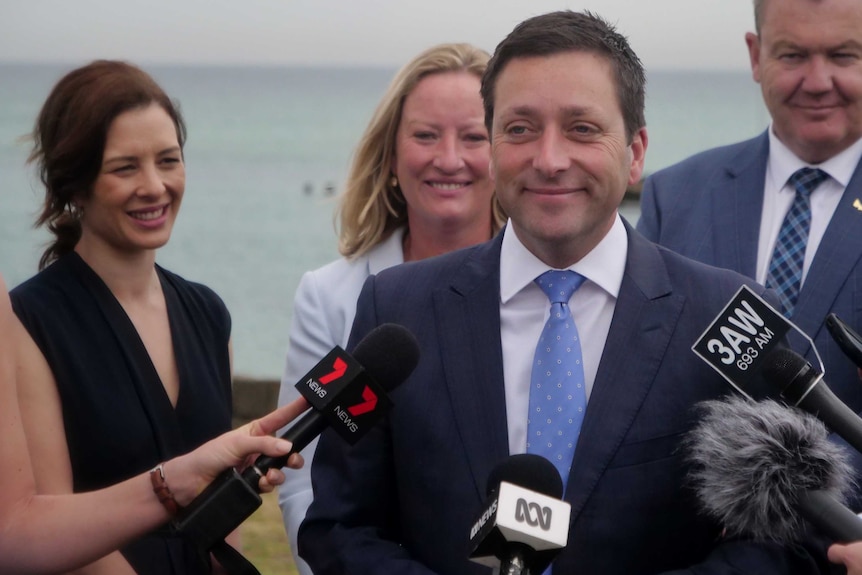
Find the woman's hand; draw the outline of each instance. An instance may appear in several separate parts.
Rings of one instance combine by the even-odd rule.
[[[172,459],[164,464],[166,482],[180,506],[186,506],[223,471],[231,467],[243,467],[252,462],[261,453],[274,457],[288,454],[292,446],[290,442],[271,435],[286,425],[310,406],[303,397],[298,399],[260,418],[211,440],[188,454]],[[284,481],[284,473],[278,469],[269,469],[264,477],[260,477],[259,488],[261,492],[269,492]],[[286,466],[299,469],[304,463],[301,454],[290,455]]]

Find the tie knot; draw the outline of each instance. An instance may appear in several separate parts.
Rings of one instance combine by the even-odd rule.
[[[582,284],[586,278],[578,273],[568,270],[550,270],[537,277],[535,281],[547,296],[551,303],[567,303],[571,296]]]
[[[789,179],[789,183],[793,185],[797,193],[807,197],[825,180],[829,177],[827,173],[819,169],[807,167],[797,170]]]

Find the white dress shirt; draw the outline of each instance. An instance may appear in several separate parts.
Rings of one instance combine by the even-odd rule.
[[[811,195],[812,218],[802,271],[802,285],[831,218],[862,156],[862,139],[835,156],[818,165],[811,165],[801,160],[783,143],[778,139],[771,126],[768,131],[769,149],[764,188],[764,198],[758,246],[756,281],[765,285],[769,266],[782,223],[793,202],[796,193],[794,187],[788,184],[788,179],[799,169],[807,166],[821,169],[831,177],[820,184]]]
[[[501,338],[509,446],[510,454],[525,453],[532,362],[539,337],[550,312],[550,303],[547,296],[533,281],[541,274],[552,269],[525,248],[509,222],[505,230],[502,243],[500,269],[500,302]],[[618,214],[611,229],[595,248],[578,262],[567,268],[584,276],[586,280],[570,299],[569,304],[581,339],[587,401],[590,396],[611,323],[624,272],[627,255],[627,233]]]

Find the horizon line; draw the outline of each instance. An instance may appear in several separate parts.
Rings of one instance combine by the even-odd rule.
[[[371,62],[319,62],[315,63],[258,61],[252,62],[218,61],[158,61],[136,60],[122,57],[114,58],[50,59],[36,59],[30,60],[0,58],[0,66],[78,67],[99,59],[110,59],[128,62],[145,68],[231,68],[284,69],[315,69],[346,70],[355,69],[395,71],[400,65]],[[740,66],[692,67],[658,66],[644,66],[647,72],[711,73],[750,73],[750,68]]]

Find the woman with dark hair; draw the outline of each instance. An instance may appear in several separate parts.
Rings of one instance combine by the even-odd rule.
[[[178,108],[150,76],[133,65],[115,61],[97,61],[70,72],[56,84],[40,112],[33,132],[34,146],[29,160],[36,163],[45,189],[44,206],[36,224],[46,225],[55,237],[40,259],[40,273],[11,291],[12,306],[23,326],[18,353],[19,400],[39,494],[56,494],[96,490],[127,479],[197,447],[231,428],[231,385],[230,316],[221,299],[208,287],[187,281],[155,264],[156,249],[168,242],[186,187],[183,153],[186,131]],[[156,530],[83,570],[88,573],[210,574],[212,565],[183,540],[166,530]]]
[[[20,575],[56,573],[88,563],[168,521],[172,515],[160,499],[167,497],[180,506],[188,505],[222,470],[241,465],[256,453],[264,452],[271,456],[279,456],[289,452],[291,443],[268,435],[295,418],[308,405],[302,399],[206,443],[192,452],[167,461],[160,468],[167,489],[156,492],[149,473],[141,473],[119,484],[93,492],[57,495],[37,495],[31,460],[21,420],[16,385],[15,338],[23,329],[13,314],[3,280],[0,275],[0,455],[4,470],[0,487],[0,573]],[[281,470],[270,469],[258,484],[261,492],[268,492],[285,479]],[[288,463],[294,468],[302,465],[302,457],[293,454]],[[18,380],[18,388],[25,389],[34,381]]]

